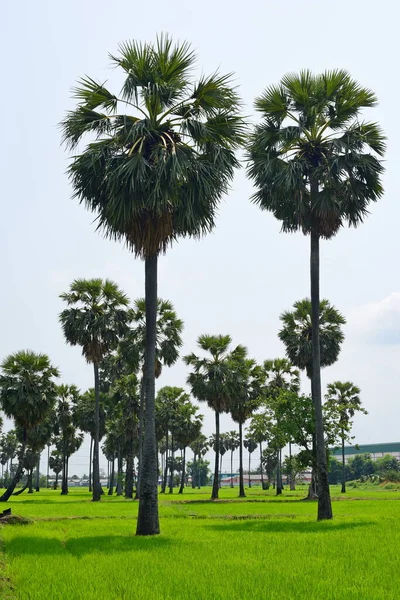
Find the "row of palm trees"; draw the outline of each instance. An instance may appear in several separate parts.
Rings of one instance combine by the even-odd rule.
[[[72,160],[69,171],[74,196],[96,215],[97,226],[113,239],[121,239],[145,264],[145,300],[146,344],[144,356],[143,393],[146,399],[145,426],[137,535],[159,534],[155,416],[155,371],[158,256],[180,237],[199,237],[213,229],[218,202],[227,191],[239,161],[235,151],[245,148],[249,176],[256,188],[252,200],[281,221],[283,231],[301,231],[311,238],[310,267],[312,318],[312,396],[315,410],[317,467],[319,484],[318,519],[332,518],[324,437],[320,375],[321,355],[318,324],[320,308],[319,275],[319,240],[332,238],[345,223],[357,227],[367,215],[369,203],[378,199],[383,193],[380,177],[383,169],[380,159],[385,151],[384,137],[378,125],[359,120],[361,111],[377,104],[374,93],[353,80],[347,72],[338,70],[315,75],[308,71],[285,76],[278,85],[269,86],[254,102],[262,120],[250,130],[241,113],[241,100],[229,77],[217,73],[193,80],[194,53],[187,43],[175,44],[164,34],[154,44],[127,42],[120,45],[118,54],[110,56],[112,64],[120,69],[124,77],[119,95],[109,91],[104,84],[86,76],[79,81],[74,93],[76,108],[67,114],[62,124],[64,144],[74,150],[88,139],[87,145]],[[193,357],[193,367],[201,369],[201,364]],[[222,397],[217,413],[225,409]]]

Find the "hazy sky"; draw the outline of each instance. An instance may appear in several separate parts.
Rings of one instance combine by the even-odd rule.
[[[346,315],[348,322],[342,353],[337,364],[323,371],[323,383],[350,379],[362,389],[362,400],[370,415],[355,418],[354,434],[358,443],[398,441],[400,332],[400,285],[398,279],[400,159],[398,101],[400,91],[395,60],[399,45],[398,25],[400,13],[396,2],[364,0],[305,0],[228,2],[175,0],[147,2],[90,0],[62,2],[24,1],[3,7],[1,108],[3,129],[0,157],[2,192],[1,246],[3,291],[0,300],[0,358],[25,347],[47,353],[60,369],[64,383],[75,383],[83,389],[92,386],[92,370],[85,363],[78,348],[66,347],[57,318],[62,307],[58,296],[74,278],[107,277],[115,280],[132,299],[144,295],[144,265],[119,244],[107,241],[94,231],[93,216],[71,199],[71,190],[65,175],[69,155],[60,146],[59,122],[73,105],[69,91],[78,78],[86,74],[109,83],[117,91],[121,81],[109,65],[108,52],[115,53],[120,42],[130,39],[153,41],[157,33],[168,32],[177,40],[190,40],[198,54],[199,72],[233,72],[245,105],[244,112],[254,118],[253,101],[268,84],[277,83],[285,73],[307,68],[317,71],[342,67],[379,96],[379,106],[365,114],[367,120],[378,121],[388,136],[384,197],[371,208],[371,215],[359,230],[342,230],[334,240],[322,243],[321,270],[321,293]],[[309,293],[308,239],[299,234],[281,234],[279,222],[250,203],[252,187],[243,170],[236,175],[230,194],[223,199],[215,232],[201,241],[179,241],[159,263],[159,295],[172,301],[185,324],[183,354],[193,350],[199,333],[231,334],[235,343],[247,344],[250,355],[259,360],[281,356],[285,352],[277,337],[280,313]],[[187,371],[182,362],[165,371],[158,385],[185,386]],[[87,445],[71,459],[70,473],[87,471]],[[206,434],[213,432],[213,414],[203,405]],[[228,417],[222,417],[222,431],[233,427]]]

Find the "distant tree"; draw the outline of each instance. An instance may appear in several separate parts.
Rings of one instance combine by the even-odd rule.
[[[233,455],[234,451],[238,448],[240,444],[240,440],[238,432],[234,431],[230,431],[225,434],[226,435],[226,439],[225,444],[226,444],[227,450],[231,452],[231,483],[230,487],[233,488]]]
[[[51,469],[55,475],[55,479],[53,489],[57,489],[58,485],[58,479],[59,475],[62,471],[64,462],[62,454],[56,449],[51,452],[49,459],[49,464]]]
[[[196,488],[196,481],[197,484],[199,490],[201,486],[201,473],[200,464],[203,459],[202,458],[208,450],[209,446],[207,438],[204,434],[200,434],[190,445],[191,450],[193,451],[194,457],[191,473],[192,477],[192,488]]]
[[[258,445],[256,441],[249,437],[248,437],[244,439],[244,445],[248,452],[249,456],[248,478],[249,489],[250,487],[251,489],[251,455],[257,447]]]
[[[208,353],[208,357],[199,357],[193,353],[184,357],[185,363],[192,368],[192,372],[188,375],[187,381],[191,388],[192,394],[197,400],[206,402],[215,411],[215,460],[213,484],[211,499],[217,499],[219,487],[220,430],[220,414],[229,410],[230,392],[234,385],[231,366],[231,362],[236,353],[242,354],[242,346],[237,346],[233,351],[229,352],[232,337],[220,335],[216,336],[203,335],[198,338],[197,343],[201,350]]]
[[[0,376],[0,402],[6,417],[14,419],[15,424],[22,429],[22,441],[18,454],[18,466],[14,476],[7,489],[0,498],[2,502],[8,501],[22,475],[24,456],[30,430],[44,420],[54,405],[56,394],[55,378],[59,376],[58,369],[51,364],[48,356],[44,354],[37,354],[28,350],[9,355],[1,365],[2,372]]]
[[[263,458],[263,449],[262,444],[272,438],[272,419],[270,413],[264,410],[262,413],[258,413],[252,416],[250,423],[247,429],[249,438],[258,443],[260,454],[260,471],[262,488],[264,489],[264,479],[263,477],[264,473],[262,456]]]
[[[352,423],[352,419],[357,411],[367,415],[368,413],[362,406],[360,398],[360,389],[351,382],[343,382],[337,381],[327,385],[326,401],[324,408],[333,422],[337,427],[337,433],[341,443],[342,453],[342,484],[341,493],[346,493],[345,456],[345,440],[350,441],[350,434]]]
[[[200,434],[203,421],[203,415],[199,415],[197,406],[190,402],[186,402],[181,405],[173,421],[172,427],[175,434],[175,439],[180,446],[183,452],[182,460],[181,479],[179,491],[178,493],[182,494],[184,489],[186,469],[186,448],[198,438]]]
[[[95,405],[94,420],[95,428],[93,462],[93,501],[99,501],[101,497],[101,489],[99,473],[100,406],[99,366],[105,356],[117,347],[119,339],[126,333],[129,316],[129,311],[127,310],[128,298],[123,294],[115,283],[109,280],[93,279],[88,280],[78,279],[71,284],[69,292],[61,294],[60,298],[68,305],[60,314],[60,320],[66,341],[73,346],[78,345],[82,347],[82,353],[88,363],[93,363],[94,373]]]

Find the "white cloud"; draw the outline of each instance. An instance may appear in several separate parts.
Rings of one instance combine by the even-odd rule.
[[[400,292],[394,292],[385,298],[379,301],[366,304],[353,309],[348,316],[348,326],[352,331],[366,341],[377,344],[385,344],[389,345],[396,344],[400,344]]]

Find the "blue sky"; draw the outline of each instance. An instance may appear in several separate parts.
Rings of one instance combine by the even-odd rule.
[[[108,277],[116,281],[132,299],[144,295],[144,265],[119,244],[105,240],[94,231],[93,217],[71,199],[71,189],[65,176],[69,156],[60,145],[59,121],[73,105],[69,91],[79,77],[88,74],[116,88],[121,84],[117,72],[109,67],[108,52],[115,53],[119,42],[129,39],[154,40],[157,33],[165,31],[177,39],[190,41],[198,54],[198,72],[234,72],[247,115],[254,119],[253,100],[268,84],[277,83],[285,73],[307,68],[316,72],[333,68],[344,68],[378,95],[379,105],[364,116],[380,123],[388,137],[384,197],[373,207],[365,224],[357,230],[343,230],[331,241],[322,243],[321,270],[321,293],[347,316],[346,340],[338,363],[323,372],[323,383],[350,379],[362,389],[362,400],[370,415],[356,418],[354,432],[357,443],[398,441],[398,405],[400,342],[400,290],[398,270],[400,165],[398,104],[399,80],[395,74],[399,11],[395,2],[306,0],[230,2],[204,0],[201,4],[185,1],[141,3],[116,0],[112,4],[102,1],[38,2],[7,3],[3,11],[1,104],[3,127],[0,155],[2,192],[1,245],[3,292],[0,297],[0,358],[23,347],[46,352],[61,369],[63,381],[85,388],[92,386],[92,372],[76,348],[66,347],[57,319],[62,306],[57,296],[77,277]],[[301,235],[280,234],[279,222],[250,203],[252,187],[242,171],[237,173],[230,193],[221,204],[216,230],[202,241],[185,240],[176,244],[160,262],[159,295],[172,301],[185,324],[183,353],[194,350],[198,334],[228,333],[258,360],[282,356],[284,351],[277,337],[280,313],[309,293],[308,240]],[[158,384],[185,386],[186,369],[181,361],[163,374]],[[83,472],[88,446],[72,459],[71,471]],[[207,434],[213,432],[213,415],[204,407]],[[232,423],[224,416],[222,429],[232,429]]]

